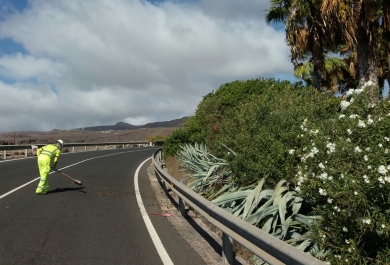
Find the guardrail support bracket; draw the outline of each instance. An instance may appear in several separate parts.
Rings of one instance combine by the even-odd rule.
[[[187,214],[185,208],[185,204],[184,200],[180,197],[179,198],[178,208],[180,212],[183,217],[187,217]],[[184,185],[184,179],[180,179],[179,182]]]
[[[222,262],[225,264],[229,264],[233,265],[234,263],[233,241],[233,239],[229,237],[226,233],[223,233],[222,236]],[[224,210],[228,211],[230,213],[233,211],[229,208]]]

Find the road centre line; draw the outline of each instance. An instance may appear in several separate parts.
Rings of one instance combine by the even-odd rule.
[[[135,173],[134,178],[134,185],[137,202],[142,216],[144,220],[145,224],[153,242],[157,250],[164,265],[173,265],[173,263],[161,241],[151,221],[145,208],[140,194],[138,182],[138,174],[140,169],[143,165],[146,162],[152,158],[149,158],[140,164]]]
[[[144,149],[140,150],[134,150],[130,151],[122,152],[106,155],[95,157],[80,161],[71,165],[58,169],[59,170],[65,169],[79,164],[87,161],[99,158],[111,156],[119,154],[121,154],[133,152],[145,151],[145,149]],[[40,179],[40,177],[38,177],[8,192],[0,196],[0,200],[1,199],[7,196],[24,187]],[[53,171],[48,174],[50,174],[54,173],[54,171]],[[146,149],[146,150],[150,150],[148,149]]]

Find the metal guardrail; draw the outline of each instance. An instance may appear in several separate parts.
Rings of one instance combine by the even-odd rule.
[[[130,144],[131,145],[146,144],[150,145],[150,144],[154,145],[154,142],[140,141],[133,141],[131,142],[113,142],[91,143],[66,143],[65,142],[64,147],[72,147],[74,153],[74,147],[78,147],[83,146],[85,147],[85,151],[87,146],[96,146],[96,150],[98,146],[109,146],[113,145],[115,149],[116,145],[122,145],[123,147]],[[6,159],[7,151],[16,150],[25,150],[25,156],[26,158],[28,154],[28,150],[31,150],[33,145],[34,146],[41,147],[48,144],[28,144],[24,145],[0,145],[0,151],[3,151],[3,157],[4,161]]]
[[[223,232],[223,255],[225,263],[233,264],[231,248],[232,244],[225,237],[230,237],[269,264],[274,265],[284,264],[305,265],[324,265],[325,263],[308,254],[301,251],[254,226],[219,207],[193,191],[169,175],[162,167],[161,158],[162,150],[160,149],[153,154],[153,164],[155,169],[156,175],[166,192],[170,189],[177,194],[179,198],[179,209],[182,215],[186,215],[184,208],[184,201],[205,218],[212,224]],[[224,246],[226,242],[228,247]]]

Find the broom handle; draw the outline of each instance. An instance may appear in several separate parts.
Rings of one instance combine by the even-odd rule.
[[[58,170],[54,170],[57,172],[69,178],[75,182],[78,183],[82,183],[80,181],[75,179],[64,173]]]

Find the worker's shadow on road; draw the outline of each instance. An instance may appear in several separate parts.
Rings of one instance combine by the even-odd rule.
[[[48,192],[48,194],[55,193],[65,192],[70,191],[79,191],[83,193],[87,193],[86,192],[82,190],[86,188],[84,187],[78,187],[76,188],[57,188]]]

